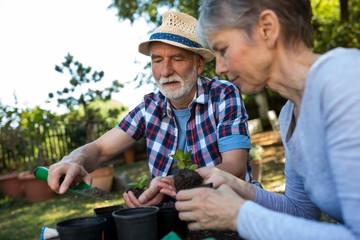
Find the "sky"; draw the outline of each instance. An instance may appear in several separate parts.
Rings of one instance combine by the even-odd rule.
[[[18,106],[23,108],[27,107],[31,108],[38,106],[56,112],[63,111],[56,107],[56,102],[46,103],[49,92],[55,92],[69,85],[69,75],[59,73],[55,71],[55,65],[59,65],[64,61],[64,57],[69,53],[74,56],[74,60],[81,62],[85,67],[90,66],[97,71],[104,71],[104,78],[97,87],[101,90],[111,85],[112,81],[116,79],[123,83],[130,82],[112,97],[132,109],[141,101],[143,95],[153,90],[153,85],[148,85],[135,89],[137,83],[132,81],[150,59],[146,56],[141,55],[138,51],[138,44],[149,38],[149,32],[154,26],[146,23],[142,18],[131,25],[129,21],[119,21],[116,15],[116,9],[108,9],[111,0],[11,0],[0,0],[0,103],[12,106],[15,104],[14,97],[15,93],[18,102]]]

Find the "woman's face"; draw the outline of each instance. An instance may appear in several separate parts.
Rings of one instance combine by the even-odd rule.
[[[207,40],[211,49],[214,51],[216,59],[216,72],[219,74],[224,74],[246,94],[252,94],[260,92],[266,84],[270,76],[271,64],[272,56],[264,41],[263,42],[255,30],[251,40],[244,30],[232,28],[234,29],[223,29],[207,35]]]

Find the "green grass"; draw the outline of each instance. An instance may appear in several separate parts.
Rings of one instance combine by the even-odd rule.
[[[12,200],[8,199],[2,199],[0,209],[1,213],[0,220],[0,239],[39,239],[40,235],[41,229],[45,225],[49,227],[55,228],[56,222],[67,219],[83,216],[91,216],[95,215],[93,209],[95,208],[124,203],[123,202],[121,194],[116,194],[112,193],[112,200],[108,201],[103,201],[79,196],[70,193],[64,195],[58,195],[54,198],[43,202],[31,203],[27,202],[22,199],[16,199]]]
[[[26,202],[22,199],[10,199],[5,197],[0,200],[0,239],[13,240],[28,240],[39,239],[42,226],[54,228],[59,221],[76,217],[91,216],[95,215],[93,209],[101,207],[109,206],[123,203],[122,192],[111,193],[112,200],[104,201],[83,197],[69,193],[62,195],[58,195],[54,198],[43,202],[33,203]],[[282,185],[284,181],[283,174],[283,162],[270,160],[264,164],[263,181],[262,181],[264,188],[271,190],[275,187]],[[134,181],[144,174],[149,174],[148,163],[144,161],[140,161],[129,165],[117,165],[115,171],[115,175],[121,175],[130,181]]]
[[[0,239],[9,240],[31,240],[40,238],[41,228],[44,226],[55,228],[57,222],[75,217],[90,216],[94,216],[95,214],[93,210],[96,208],[115,205],[123,203],[122,192],[111,193],[111,200],[105,201],[84,197],[68,193],[64,195],[58,195],[54,198],[46,201],[34,203],[30,203],[21,198],[11,199],[8,197],[3,197],[0,201]],[[122,174],[126,179],[133,180],[145,173],[149,172],[148,167],[146,162],[137,162],[130,165],[120,165],[116,167],[115,174],[119,175]]]

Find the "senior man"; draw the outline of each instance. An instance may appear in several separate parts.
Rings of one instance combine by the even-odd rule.
[[[199,167],[210,166],[215,166],[245,180],[250,181],[248,151],[250,147],[250,140],[247,128],[247,114],[238,88],[228,81],[220,80],[215,77],[211,79],[201,76],[205,63],[210,61],[215,57],[211,51],[202,47],[196,33],[196,26],[197,20],[191,16],[180,12],[169,11],[164,14],[162,24],[151,35],[149,40],[139,44],[139,52],[150,57],[153,76],[159,89],[144,96],[142,101],[121,120],[118,125],[96,140],[76,149],[66,156],[59,162],[49,167],[48,185],[56,192],[63,194],[73,182],[84,181],[91,184],[89,173],[95,170],[99,164],[118,155],[142,138],[146,138],[147,159],[152,178],[149,189],[137,199],[131,192],[123,194],[126,204],[130,207],[141,205],[153,205],[162,202],[165,196],[158,187],[159,178],[170,175],[175,171],[173,165],[176,161],[170,156],[178,149],[185,151],[192,151],[191,158]],[[60,177],[64,178],[60,185]]]

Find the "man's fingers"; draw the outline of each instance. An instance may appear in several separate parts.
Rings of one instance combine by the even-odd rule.
[[[75,184],[82,181],[86,181],[86,182],[91,184],[91,176],[86,172],[84,168],[76,164],[64,163],[57,163],[59,164],[54,164],[49,168],[48,177],[48,184],[52,190],[60,194],[64,194],[68,189],[71,184]]]
[[[132,191],[129,191],[128,194],[130,201],[136,206],[140,206],[142,205]]]
[[[164,188],[160,190],[160,194],[161,193],[170,197],[175,198],[176,198],[176,193],[175,191]]]
[[[75,171],[71,169],[69,169],[69,170],[66,174],[61,184],[60,185],[59,193],[62,194],[66,193],[66,192],[69,188],[71,184],[72,184],[76,185],[76,181],[73,181],[77,178],[77,174],[73,172]]]
[[[131,201],[129,197],[129,194],[125,192],[123,194],[124,201],[127,207],[132,208],[136,207],[135,206]]]
[[[164,183],[170,185],[174,185],[174,183],[173,176],[168,176],[166,177],[165,177],[161,179],[161,183]]]
[[[160,193],[164,194],[173,198],[177,197],[176,196],[176,192],[175,188],[173,184],[173,180],[169,180],[171,181],[162,181],[158,183],[158,186],[160,190]]]
[[[89,185],[93,184],[92,183],[92,178],[90,174],[88,174],[81,180],[84,182]]]
[[[159,194],[159,192],[157,195],[146,203],[146,205],[150,206],[152,205],[156,205],[160,204],[163,200],[164,199],[164,195],[163,194]]]

